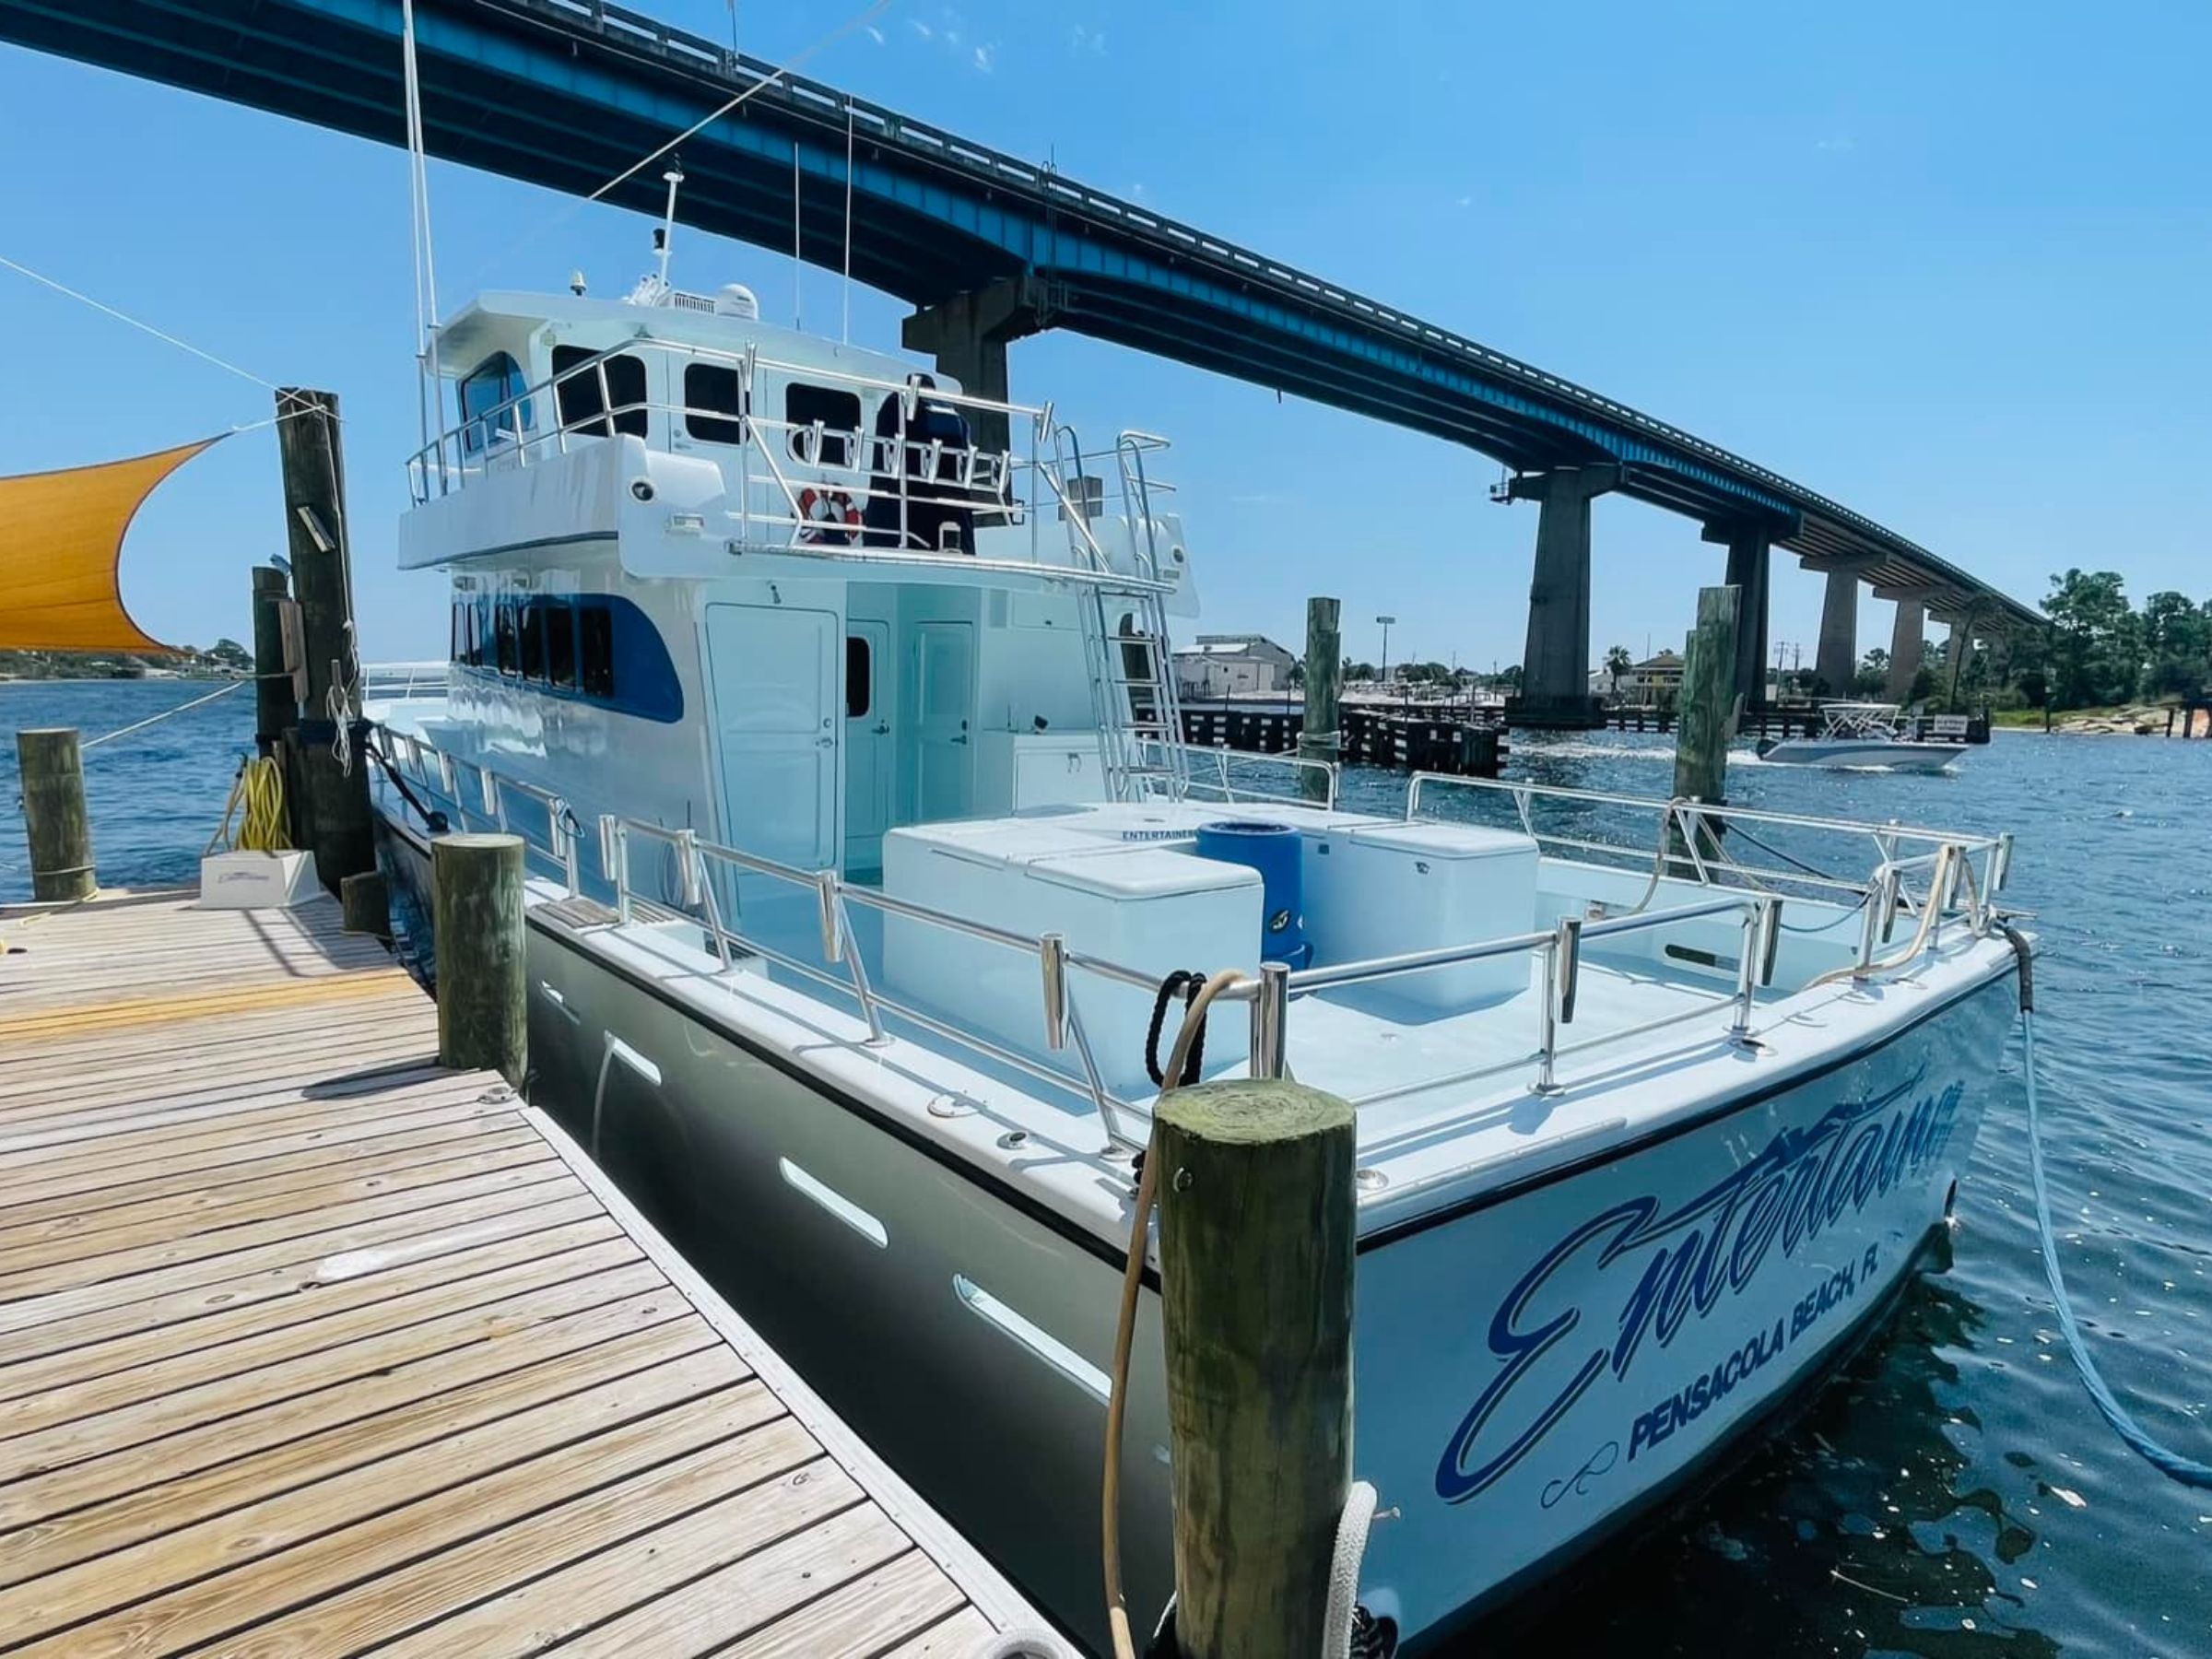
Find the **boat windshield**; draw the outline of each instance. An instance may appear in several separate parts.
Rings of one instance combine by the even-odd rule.
[[[1823,737],[1849,736],[1853,737],[1894,738],[1899,735],[1900,706],[1896,704],[1869,702],[1831,702],[1821,705],[1824,720]]]

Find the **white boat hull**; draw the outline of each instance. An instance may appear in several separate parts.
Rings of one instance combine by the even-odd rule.
[[[1770,764],[1789,764],[1837,768],[1884,768],[1891,771],[1932,773],[1947,771],[1963,759],[1964,749],[1958,744],[1836,739],[1794,738],[1776,743],[1761,751],[1759,759]]]
[[[1415,1641],[1511,1597],[1689,1483],[1838,1360],[1901,1286],[1951,1203],[2014,1001],[2009,975],[1983,980],[1838,1064],[1712,1108],[1605,1154],[1364,1236],[1358,1276],[1356,1468],[1402,1516],[1375,1529],[1361,1578],[1364,1603]],[[1080,1636],[1101,1642],[1097,1525],[1103,1371],[1111,1354],[1119,1265],[1113,1244],[959,1161],[870,1106],[593,947],[590,936],[534,919],[530,939],[532,1096],[575,1131],[692,1261],[929,1500]],[[1132,1606],[1148,1615],[1171,1589],[1165,1414],[1156,1298],[1145,1298],[1128,1409],[1124,1541]],[[605,1061],[610,1036],[652,1058],[657,1079]],[[839,1218],[807,1184],[830,1189],[861,1218]],[[420,844],[391,837],[408,865]]]

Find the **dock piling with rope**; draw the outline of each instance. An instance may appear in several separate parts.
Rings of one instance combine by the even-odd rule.
[[[1355,1227],[1355,1112],[1347,1100],[1287,1080],[1253,1079],[1179,1088],[1159,1100],[1152,1148],[1159,1219],[1160,1287],[1174,1492],[1175,1641],[1180,1659],[1263,1659],[1346,1652],[1358,1564],[1344,1565],[1339,1541],[1352,1491],[1352,1333]]]
[[[332,393],[281,387],[276,394],[286,531],[300,624],[305,690],[297,728],[298,761],[294,775],[303,841],[314,854],[318,879],[334,894],[345,877],[376,867],[367,764],[350,752],[358,713],[359,654],[356,647],[337,398]]]
[[[73,902],[90,898],[97,885],[78,732],[73,728],[21,729],[17,735],[20,783],[34,898],[44,902]]]

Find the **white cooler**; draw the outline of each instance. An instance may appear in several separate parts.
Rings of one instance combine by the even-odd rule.
[[[1401,824],[1331,830],[1308,837],[1305,861],[1307,928],[1317,965],[1328,965],[1475,943],[1535,931],[1538,848],[1526,835],[1460,825]],[[1530,958],[1515,955],[1408,974],[1377,982],[1393,996],[1441,1010],[1460,1008],[1518,993],[1530,984]]]
[[[1113,842],[1063,829],[1049,819],[970,821],[897,830],[884,838],[884,892],[1029,937],[1056,931],[1070,948],[1160,977],[1176,969],[1256,971],[1262,930],[1262,884],[1256,871],[1167,849]],[[884,938],[885,989],[1030,1056],[1046,1056],[1041,969],[1035,956],[926,923],[887,913]],[[1072,969],[1067,979],[1106,1085],[1126,1098],[1149,1094],[1142,1051],[1153,1003],[1149,994]],[[1248,1013],[1241,1004],[1223,1007],[1209,1025],[1206,1065],[1242,1061],[1248,1051]],[[1070,1049],[1053,1061],[1079,1076],[1081,1064]],[[1160,1041],[1164,1052],[1176,1028],[1171,1017]]]

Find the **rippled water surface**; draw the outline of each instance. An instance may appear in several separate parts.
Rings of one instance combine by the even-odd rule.
[[[1951,1265],[1915,1287],[1898,1318],[1787,1435],[1762,1450],[1688,1517],[1577,1576],[1572,1594],[1519,1637],[1535,1653],[1731,1655],[2112,1655],[2212,1653],[2212,1494],[2189,1494],[2135,1461],[2095,1416],[2057,1339],[2033,1238],[2016,1039],[1963,1189]],[[2158,1434],[2212,1458],[2212,744],[2002,733],[1951,776],[1931,778],[1740,764],[1728,785],[1737,804],[2018,835],[2009,901],[2037,912],[2046,1130],[2066,1273],[2108,1376]],[[91,752],[87,766],[100,879],[113,885],[189,880],[252,730],[251,692]],[[1662,796],[1672,782],[1664,739],[1627,735],[1515,740],[1511,776]],[[70,724],[94,735],[190,700],[204,685],[0,685],[0,727]],[[0,897],[26,892],[12,742],[0,756]],[[1348,781],[1349,804],[1395,807],[1403,783],[1372,772]]]

